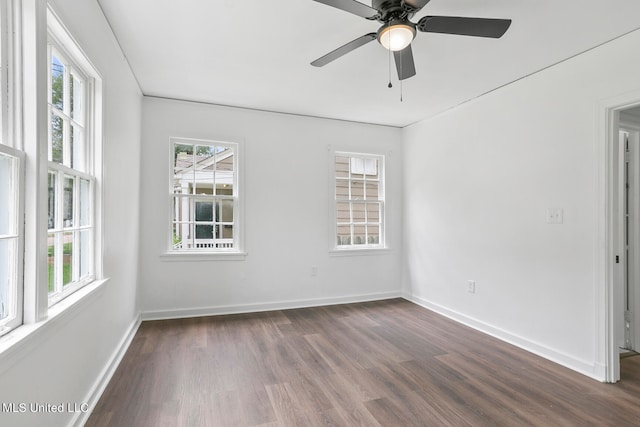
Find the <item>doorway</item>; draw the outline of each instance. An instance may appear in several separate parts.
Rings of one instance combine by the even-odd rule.
[[[613,109],[611,126],[610,141],[611,156],[609,177],[611,185],[610,210],[611,214],[609,230],[611,234],[610,245],[612,260],[609,310],[610,334],[610,367],[607,380],[613,382],[620,380],[620,357],[636,355],[640,348],[640,106]]]
[[[640,190],[640,106],[620,111],[619,120],[619,148],[620,152],[619,171],[621,184],[619,194],[622,211],[619,215],[622,220],[622,250],[621,257],[623,262],[621,275],[623,304],[622,325],[620,348],[622,355],[637,352],[640,348],[640,281],[639,269],[640,265]]]

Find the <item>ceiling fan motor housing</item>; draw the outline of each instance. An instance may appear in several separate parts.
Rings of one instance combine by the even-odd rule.
[[[410,12],[403,7],[402,0],[372,0],[372,7],[379,11],[379,17],[375,18],[379,21],[385,23],[389,22],[393,20],[409,18],[414,14]]]

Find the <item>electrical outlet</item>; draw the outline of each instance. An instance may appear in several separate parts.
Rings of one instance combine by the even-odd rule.
[[[318,267],[316,266],[311,266],[311,276],[317,276],[318,272]]]
[[[468,293],[475,293],[475,281],[471,280],[469,280],[468,283]]]
[[[548,208],[546,214],[546,222],[549,224],[562,224],[563,222],[563,210],[560,208]]]

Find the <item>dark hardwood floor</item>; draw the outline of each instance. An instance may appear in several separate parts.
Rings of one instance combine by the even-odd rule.
[[[622,359],[623,380],[617,384],[603,384],[454,322],[402,299],[385,301],[250,314],[148,322],[142,324],[121,364],[88,421],[87,426],[503,426],[640,426],[640,356]]]

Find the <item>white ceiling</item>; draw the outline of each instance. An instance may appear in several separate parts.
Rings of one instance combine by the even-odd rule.
[[[403,102],[400,101],[400,86],[394,66],[392,70],[393,89],[387,88],[389,72],[388,52],[375,41],[321,68],[311,67],[310,62],[357,37],[377,30],[379,24],[311,0],[134,0],[98,0],[118,39],[144,94],[148,95],[281,112],[403,127],[438,113],[636,29],[640,27],[640,0],[433,0],[413,18],[414,23],[424,15],[445,15],[513,19],[511,27],[500,40],[437,34],[419,33],[413,43],[417,75],[402,82]]]

